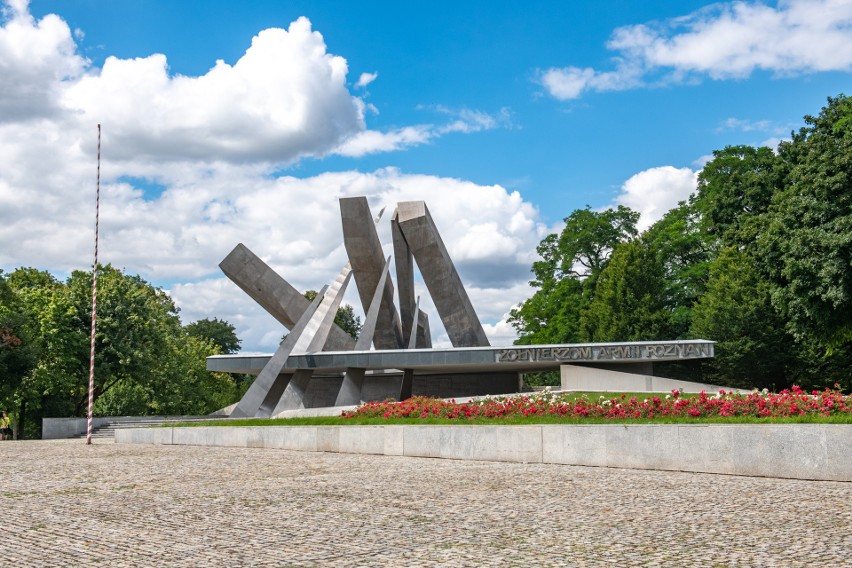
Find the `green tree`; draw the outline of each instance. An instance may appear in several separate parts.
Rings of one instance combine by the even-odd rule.
[[[156,379],[155,369],[163,363],[162,356],[169,352],[169,344],[182,330],[175,303],[163,290],[153,287],[140,277],[128,275],[108,265],[99,269],[96,336],[95,382],[94,399],[98,398],[122,380],[147,385]],[[76,311],[77,321],[85,330],[90,322],[92,278],[92,272],[74,271],[68,281],[67,287]],[[82,415],[88,403],[88,384],[80,383],[76,391],[74,415]]]
[[[203,339],[207,339],[219,348],[220,353],[225,354],[237,353],[240,349],[241,340],[237,337],[235,327],[226,321],[214,317],[213,319],[205,318],[189,324],[184,327],[190,336]]]
[[[137,276],[130,276],[110,266],[99,268],[94,400],[96,414],[206,413],[235,402],[239,395],[239,386],[230,375],[206,372],[206,357],[221,351],[210,339],[192,336],[181,326],[176,307],[168,295]],[[24,425],[26,437],[39,437],[41,416],[84,416],[88,405],[89,348],[91,319],[91,272],[76,271],[63,285],[48,274],[34,269],[19,269],[1,280],[0,289],[0,322],[19,322],[15,328],[4,324],[3,328],[13,329],[16,340],[8,341],[28,348],[33,363],[18,372],[15,381],[4,381],[0,402],[14,409],[18,423]],[[0,364],[5,364],[19,352],[0,347]]]
[[[511,310],[509,321],[520,333],[515,343],[519,345],[550,344],[580,341],[580,314],[587,305],[589,300],[584,296],[583,282],[573,278],[565,278],[549,282],[518,307]]]
[[[827,349],[842,347],[852,342],[852,99],[842,95],[830,99],[817,117],[805,116],[806,127],[793,134],[792,140],[779,145],[779,155],[788,164],[789,172],[782,190],[775,195],[767,214],[766,228],[757,240],[759,250],[774,288],[772,295],[773,303],[786,319],[788,329],[800,340],[815,339]]]
[[[594,297],[597,278],[606,265],[611,252],[618,244],[636,236],[639,214],[623,206],[601,212],[591,211],[589,207],[575,211],[565,219],[565,226],[559,235],[551,234],[544,238],[536,249],[541,259],[533,263],[532,270],[534,277],[529,283],[536,291],[533,296],[511,311],[509,321],[519,333],[518,344],[580,342],[580,315]]]
[[[16,293],[8,284],[5,276],[0,270],[0,378],[0,409],[7,410],[17,425],[20,408],[16,395],[25,379],[31,372],[35,365],[37,358],[36,348],[28,333],[30,328],[26,313]]]
[[[636,226],[640,214],[624,206],[597,212],[592,211],[588,205],[585,209],[575,210],[565,221],[566,225],[560,234],[558,241],[559,253],[559,273],[580,278],[594,277],[602,271],[611,253],[617,244],[635,238],[638,234]]]
[[[790,386],[793,378],[789,375],[793,364],[794,340],[784,329],[784,322],[771,303],[771,286],[761,275],[748,255],[736,248],[730,247],[723,250],[711,265],[707,291],[693,308],[692,336],[716,341],[714,359],[704,362],[705,378],[712,383],[741,388],[782,388]]]
[[[98,413],[107,414],[121,413],[121,405],[130,405],[133,414],[180,415],[195,415],[206,414],[229,405],[239,398],[237,383],[233,377],[225,373],[213,373],[206,370],[206,357],[218,353],[218,348],[207,340],[180,333],[170,342],[169,350],[162,358],[162,363],[155,370],[155,377],[147,384],[131,383],[125,380],[118,383],[122,390],[115,393],[109,392],[100,400],[104,403]],[[128,398],[123,391],[129,391],[133,396]]]
[[[779,191],[783,183],[785,167],[784,162],[768,147],[755,148],[750,146],[730,146],[713,152],[714,159],[707,163],[698,176],[698,186],[693,206],[700,212],[704,230],[722,246],[750,246],[760,232],[763,221],[762,215],[767,212],[775,193]]]
[[[194,337],[182,332],[170,341],[168,352],[161,355],[161,364],[153,370],[154,374],[149,382],[142,383],[121,379],[96,402],[95,409],[97,415],[195,415],[206,414],[229,405],[236,401],[239,395],[236,381],[227,374],[206,371],[206,357],[218,353],[218,348],[207,339]]]
[[[670,339],[670,308],[666,302],[667,298],[661,292],[665,290],[663,262],[640,239],[617,245],[606,267],[599,276],[594,298],[581,317],[582,338],[586,341],[632,341]]]
[[[84,357],[88,354],[85,328],[81,329],[66,289],[48,273],[30,268],[20,268],[9,274],[8,283],[15,292],[25,317],[22,333],[33,357],[33,366],[21,379],[11,396],[11,402],[21,437],[37,437],[40,430],[40,418],[45,415],[68,416],[73,412],[73,404],[69,395],[75,388],[80,376],[85,374]]]
[[[666,298],[666,304],[670,312],[670,334],[672,339],[686,338],[689,334],[692,307],[704,292],[708,276],[709,266],[714,254],[711,237],[702,229],[700,215],[692,201],[679,203],[676,208],[669,211],[643,234],[642,239],[661,265],[664,273],[662,287],[659,293]]]
[[[234,326],[226,321],[215,318],[211,319],[202,319],[184,326],[189,335],[198,339],[209,340],[216,349],[216,354],[231,354],[239,351],[242,340],[237,337]],[[230,380],[235,383],[237,393],[236,398],[242,396],[254,379],[253,375],[238,373],[230,373]]]

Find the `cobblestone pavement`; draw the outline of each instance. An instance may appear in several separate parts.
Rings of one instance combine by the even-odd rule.
[[[852,566],[852,484],[536,464],[529,465],[396,457],[308,453],[262,449],[124,445],[98,440],[91,448],[75,441],[0,442],[0,520],[0,566],[514,566],[784,566]]]

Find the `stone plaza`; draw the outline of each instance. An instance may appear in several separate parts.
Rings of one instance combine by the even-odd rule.
[[[5,526],[0,541],[0,566],[58,567],[63,566],[269,566],[561,566],[832,567],[849,566],[852,547],[852,484],[844,483],[540,464],[518,464],[255,449],[113,444],[102,440],[87,448],[81,439],[0,443],[0,463],[5,465],[0,503]]]

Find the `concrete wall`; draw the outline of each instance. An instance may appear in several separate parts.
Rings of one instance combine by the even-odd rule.
[[[63,439],[87,433],[87,418],[42,418],[42,439]],[[93,426],[96,427],[103,423],[103,419],[99,418],[93,418]]]
[[[42,418],[42,439],[66,439],[87,433],[87,418]],[[197,418],[197,416],[126,416],[122,417],[113,416],[109,417],[93,417],[93,429],[108,424],[146,422],[161,420],[176,420]]]
[[[749,392],[722,386],[672,379],[654,376],[649,373],[636,372],[632,369],[616,370],[612,367],[608,368],[592,367],[577,365],[561,365],[560,369],[561,381],[561,390],[568,391],[617,392],[648,392],[667,393],[673,390],[681,389],[687,393],[698,393],[702,391],[709,393],[716,393],[721,389],[731,392]]]
[[[607,425],[450,426],[187,427],[116,430],[116,443],[139,443],[249,447],[475,460],[635,468],[819,480],[852,481],[852,425],[818,424],[746,425]]]

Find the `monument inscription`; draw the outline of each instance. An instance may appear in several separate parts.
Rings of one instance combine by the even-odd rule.
[[[686,358],[705,357],[713,357],[713,344],[707,343],[649,343],[645,344],[560,346],[546,347],[521,347],[496,350],[496,362],[542,362],[551,361],[558,362],[616,360],[674,360]]]

